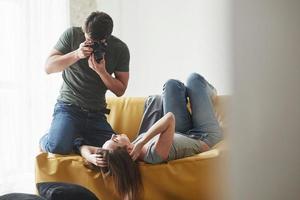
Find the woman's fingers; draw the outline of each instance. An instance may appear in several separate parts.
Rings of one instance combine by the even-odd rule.
[[[137,153],[135,149],[134,148],[130,154],[131,158],[135,161],[137,158],[139,154],[138,155],[138,151]]]
[[[101,156],[103,155],[97,155],[96,158],[96,165],[100,167],[106,167],[107,165],[107,161]]]
[[[107,162],[105,161],[97,161],[96,164],[97,162],[97,166],[102,167],[107,167]]]
[[[135,155],[131,158],[135,161],[137,158],[137,156]]]

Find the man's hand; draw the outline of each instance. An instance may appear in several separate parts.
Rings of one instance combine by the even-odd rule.
[[[88,60],[89,67],[95,71],[98,75],[103,74],[107,72],[105,67],[106,67],[105,59],[103,57],[102,61],[101,59],[99,63],[97,63],[94,57],[94,53],[93,55],[92,53]]]
[[[76,54],[79,59],[87,58],[88,57],[92,54],[93,50],[91,47],[88,46],[92,45],[92,42],[87,40],[87,41],[84,42],[80,44],[78,49],[76,50]]]
[[[136,158],[137,160],[138,158],[141,153],[142,149],[144,145],[142,142],[137,142],[134,146],[131,152],[130,151],[130,155],[135,162]]]

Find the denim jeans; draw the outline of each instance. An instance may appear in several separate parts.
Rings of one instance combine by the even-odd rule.
[[[213,95],[216,95],[216,91],[213,86],[208,83],[202,76],[196,73],[192,73],[187,80],[186,86],[181,82],[177,80],[171,79],[164,84],[162,97],[163,99],[163,110],[165,115],[168,112],[172,112],[175,116],[176,125],[175,127],[175,131],[184,134],[188,135],[193,138],[202,140],[206,143],[211,147],[217,143],[222,139],[222,133],[217,120],[215,116],[213,107],[212,98]],[[191,108],[191,114],[187,108],[188,97],[190,102]]]
[[[74,105],[58,101],[55,106],[53,116],[53,118],[49,132],[40,139],[40,146],[43,151],[60,154],[67,154],[72,153],[78,149],[75,148],[77,143],[82,143],[95,146],[102,146],[105,141],[109,140],[114,132],[107,120],[104,112],[90,112],[79,107]]]

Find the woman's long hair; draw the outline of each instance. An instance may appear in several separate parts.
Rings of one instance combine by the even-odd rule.
[[[115,189],[119,195],[122,199],[135,200],[141,199],[141,195],[143,191],[143,187],[142,182],[140,171],[137,163],[133,161],[126,148],[127,147],[117,147],[117,149],[111,150],[107,150],[101,149],[99,153],[103,155],[104,158],[107,162],[107,167],[100,170],[111,175],[113,179]]]

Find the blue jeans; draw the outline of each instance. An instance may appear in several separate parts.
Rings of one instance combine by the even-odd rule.
[[[53,116],[53,118],[49,132],[40,139],[40,146],[43,151],[59,154],[67,154],[72,153],[77,151],[76,147],[85,144],[96,146],[102,146],[105,141],[109,140],[114,132],[107,120],[104,112],[90,112],[79,107],[74,105],[58,101],[55,106]]]
[[[192,73],[187,80],[186,86],[181,82],[177,80],[171,79],[164,84],[162,97],[163,99],[163,110],[165,115],[168,112],[172,112],[175,116],[176,125],[175,127],[175,131],[180,133],[185,134],[193,138],[202,140],[209,146],[211,147],[217,143],[223,138],[222,133],[217,120],[215,116],[211,96],[216,95],[216,91],[213,86],[208,83],[202,76],[196,73]],[[188,97],[189,98],[191,107],[191,114],[187,108]]]

